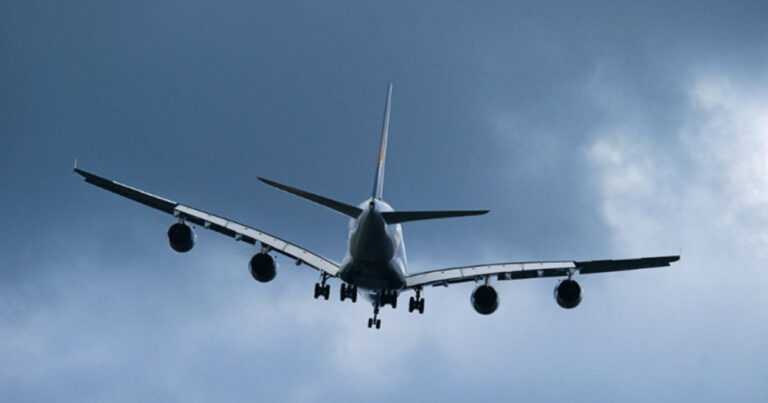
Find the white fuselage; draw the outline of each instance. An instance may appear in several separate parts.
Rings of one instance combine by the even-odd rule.
[[[394,211],[387,203],[378,199],[372,198],[362,202],[358,207],[364,211],[355,219],[351,219],[349,224],[348,249],[343,260],[338,275],[343,281],[357,286],[361,294],[370,297],[381,291],[396,291],[404,288],[407,262],[401,224],[387,224],[382,216],[381,212],[389,212]]]

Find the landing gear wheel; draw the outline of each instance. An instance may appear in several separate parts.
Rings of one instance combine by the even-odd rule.
[[[372,328],[374,325],[376,329],[379,329],[381,325],[381,321],[378,317],[379,310],[379,306],[378,302],[375,302],[373,306],[374,306],[374,312],[373,317],[368,319],[368,328]]]
[[[397,294],[394,294],[392,297],[391,301],[391,305],[393,309],[396,309],[397,305]]]
[[[342,283],[340,287],[340,299],[342,302],[346,299],[347,295],[347,289],[346,284]]]
[[[353,285],[351,295],[350,297],[353,303],[355,303],[357,300],[357,287]]]
[[[421,314],[423,314],[425,301],[424,298],[421,298],[421,288],[416,288],[416,297],[410,297],[409,302],[409,312],[417,311]]]
[[[320,283],[315,283],[315,287],[314,296],[315,300],[321,296],[326,300],[328,300],[330,295],[330,285],[325,283],[330,276],[326,273],[324,271],[321,275],[321,279]]]

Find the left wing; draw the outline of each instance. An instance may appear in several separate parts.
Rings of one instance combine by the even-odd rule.
[[[496,276],[498,280],[511,280],[546,277],[568,276],[576,273],[585,274],[619,271],[669,266],[671,262],[679,261],[680,255],[666,256],[618,260],[573,261],[531,262],[518,262],[471,266],[450,268],[407,275],[406,280],[406,288],[418,288],[429,285],[436,286],[446,286],[450,284],[471,281],[481,281],[490,276]]]
[[[339,270],[338,264],[315,253],[254,228],[249,227],[231,220],[190,207],[96,175],[75,167],[75,172],[84,177],[87,182],[117,194],[206,228],[228,236],[238,241],[242,241],[254,245],[258,242],[272,250],[296,260],[297,264],[302,263],[326,273],[331,276],[336,276]]]

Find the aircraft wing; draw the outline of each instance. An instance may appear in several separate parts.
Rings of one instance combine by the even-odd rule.
[[[339,272],[339,264],[294,244],[288,242],[262,231],[213,214],[184,205],[117,182],[96,175],[75,167],[75,172],[84,177],[86,182],[177,217],[240,241],[255,245],[259,243],[278,253],[293,259],[298,263],[302,263],[333,276]]]
[[[499,280],[513,280],[533,278],[566,276],[577,273],[584,274],[599,273],[669,266],[673,262],[678,261],[680,257],[676,256],[665,256],[618,260],[574,261],[526,262],[515,262],[450,268],[413,274],[406,276],[406,288],[417,288],[425,286],[445,286],[456,283],[474,281],[481,281],[490,276],[494,276]]]

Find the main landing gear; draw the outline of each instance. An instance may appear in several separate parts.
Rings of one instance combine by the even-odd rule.
[[[377,294],[377,299],[378,305],[383,306],[387,304],[391,305],[394,310],[397,306],[397,299],[398,295],[397,291],[389,291],[383,290]]]
[[[323,296],[325,300],[328,300],[330,295],[330,285],[325,283],[329,275],[323,272],[321,276],[321,282],[315,284],[314,293],[314,298],[317,299],[321,296]]]
[[[374,303],[374,313],[373,317],[368,319],[368,328],[371,328],[375,326],[376,329],[379,329],[381,325],[381,319],[377,318],[379,311],[379,306],[378,301]]]
[[[358,293],[357,292],[357,286],[350,284],[342,283],[340,289],[340,300],[343,301],[348,298],[354,303],[356,302]]]
[[[416,294],[415,298],[410,296],[409,303],[409,312],[413,312],[414,310],[418,310],[419,314],[423,314],[424,310],[424,306],[425,302],[423,298],[420,297],[421,292],[421,288],[416,288]]]

